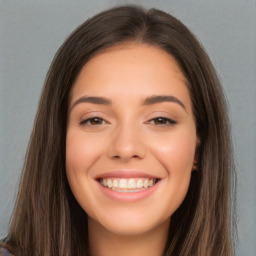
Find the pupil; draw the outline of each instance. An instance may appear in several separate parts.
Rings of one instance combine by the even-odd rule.
[[[101,123],[100,119],[96,118],[95,117],[92,121],[92,124],[101,124]]]
[[[162,118],[157,118],[157,123],[163,124],[164,123],[164,119]]]

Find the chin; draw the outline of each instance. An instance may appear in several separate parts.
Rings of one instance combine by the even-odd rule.
[[[160,227],[166,226],[166,229],[169,229],[170,219],[167,215],[165,219],[163,219],[162,216],[157,216],[153,211],[149,214],[145,215],[145,212],[136,212],[126,211],[112,214],[108,214],[108,216],[98,216],[97,220],[89,217],[88,222],[89,220],[89,227],[97,225],[101,229],[105,230],[109,233],[119,236],[138,236],[146,234],[156,230]]]

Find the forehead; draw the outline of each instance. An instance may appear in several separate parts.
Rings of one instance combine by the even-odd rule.
[[[129,65],[136,65],[136,70],[139,65],[140,69],[138,71],[152,68],[156,71],[153,73],[159,73],[160,76],[162,71],[166,71],[172,75],[174,75],[185,83],[187,83],[185,76],[184,76],[177,60],[170,54],[161,48],[153,45],[143,43],[133,42],[124,42],[107,48],[101,51],[95,55],[85,64],[80,73],[85,73],[83,72],[89,71],[97,66],[103,66],[104,64],[104,69],[99,69],[98,72],[102,72],[104,71],[109,72],[113,68],[125,67]]]
[[[179,97],[184,98],[190,102],[190,99],[187,87],[187,82],[176,60],[169,54],[160,48],[155,46],[139,43],[124,43],[108,48],[95,56],[84,65],[77,78],[72,91],[72,98],[76,98],[85,94],[97,95],[101,93],[105,96],[115,96],[134,97],[134,95],[142,97],[146,97],[150,94],[174,94]]]

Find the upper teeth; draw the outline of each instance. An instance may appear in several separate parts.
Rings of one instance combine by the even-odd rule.
[[[156,181],[156,179],[148,178],[131,178],[127,179],[123,178],[102,178],[104,179],[100,179],[100,183],[104,186],[110,188],[132,189],[141,188],[146,188],[150,187],[154,185]]]

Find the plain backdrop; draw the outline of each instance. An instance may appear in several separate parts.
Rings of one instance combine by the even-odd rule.
[[[146,7],[155,7],[166,11],[174,15],[187,25],[202,42],[216,68],[222,82],[228,100],[237,169],[238,186],[237,190],[238,226],[239,243],[236,256],[256,256],[256,126],[256,0],[179,0],[117,1],[105,0],[93,1],[85,0],[81,1],[75,0],[0,0],[0,236],[3,237],[6,233],[14,202],[28,142],[45,76],[55,52],[73,29],[89,17],[104,9],[122,4],[133,3],[142,5]]]

